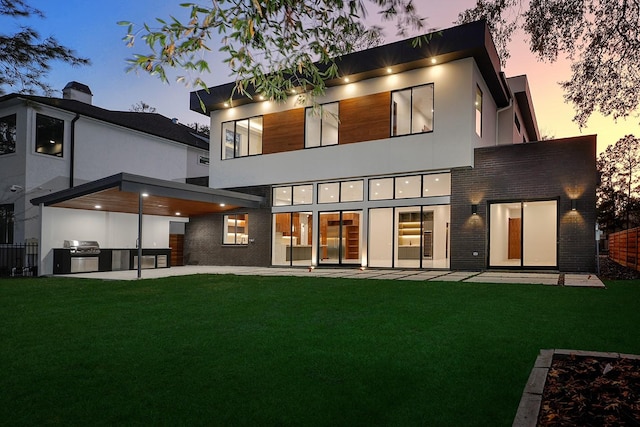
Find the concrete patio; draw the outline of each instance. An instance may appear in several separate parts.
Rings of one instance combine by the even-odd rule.
[[[224,274],[270,276],[329,277],[338,278],[396,280],[461,282],[482,283],[528,284],[561,285],[574,287],[595,287],[604,288],[605,286],[595,274],[577,273],[535,272],[500,272],[496,271],[480,272],[437,270],[358,269],[352,268],[317,268],[309,270],[308,268],[247,267],[239,266],[181,266],[168,268],[142,270],[142,279],[148,279],[199,274]],[[137,270],[132,270],[120,271],[84,273],[56,276],[60,277],[76,277],[109,280],[137,280]]]

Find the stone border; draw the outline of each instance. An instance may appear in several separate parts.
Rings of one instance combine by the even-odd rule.
[[[520,401],[516,415],[512,427],[536,427],[542,400],[542,396],[548,372],[553,360],[554,355],[571,355],[589,357],[609,358],[613,359],[624,358],[640,360],[640,356],[621,353],[558,349],[543,349],[538,356],[528,379]]]

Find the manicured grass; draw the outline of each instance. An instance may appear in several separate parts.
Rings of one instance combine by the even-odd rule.
[[[585,289],[528,285],[505,285],[332,279],[223,276],[203,275],[132,282],[112,282],[77,279],[40,279],[0,280],[0,424],[19,425],[392,425],[510,426],[528,375],[540,348],[561,348],[640,353],[640,282],[610,282],[607,289]]]

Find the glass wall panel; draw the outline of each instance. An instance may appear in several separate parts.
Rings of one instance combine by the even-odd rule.
[[[292,204],[291,191],[291,187],[277,187],[273,189],[273,206],[284,206]]]
[[[450,173],[443,173],[441,174],[437,174],[423,175],[423,197],[443,196],[447,196],[451,194],[451,177]]]
[[[496,203],[490,205],[490,234],[489,232],[490,243],[489,258],[490,266],[521,266],[521,242],[522,238],[521,229],[521,202],[515,203]]]
[[[235,148],[235,143],[236,139],[235,132],[235,122],[226,122],[222,124],[222,159],[227,159],[234,158],[236,149]]]
[[[313,217],[311,212],[297,212],[292,214],[292,224],[291,235],[292,237],[290,257],[292,265],[306,266],[310,266],[312,262],[312,241],[313,231],[312,227]]]
[[[319,264],[338,264],[340,260],[341,240],[341,229],[340,212],[320,212],[319,217]]]
[[[421,189],[421,176],[416,176],[399,177],[395,178],[395,199],[411,198],[420,197],[422,192]]]
[[[272,241],[272,265],[290,265],[290,248],[292,243],[291,226],[292,213],[279,213],[273,215],[273,225],[274,235]]]
[[[535,267],[536,266],[557,266],[557,201],[552,201],[528,202],[523,203],[523,266]]]
[[[343,245],[341,249],[341,260],[343,264],[361,264],[360,248],[361,228],[361,223],[360,218],[361,212],[351,211],[344,211],[342,214],[342,228],[341,232]]]
[[[412,99],[412,133],[416,133],[429,132],[433,130],[433,85],[427,85],[413,88]]]
[[[313,204],[313,185],[299,185],[293,187],[293,205],[298,205]]]
[[[340,202],[363,201],[363,180],[353,181],[341,182],[340,189],[341,192],[340,197]]]
[[[305,109],[305,147],[317,147],[321,145],[321,117],[320,112],[316,111],[313,107],[309,107]]]
[[[322,106],[322,136],[321,145],[325,146],[338,144],[339,109],[339,103],[326,104]]]
[[[368,225],[369,229],[368,234],[368,265],[371,267],[392,267],[393,265],[393,208],[383,208],[379,209],[370,209]]]
[[[369,200],[384,200],[393,199],[394,195],[394,178],[384,178],[382,179],[373,179],[369,180]]]
[[[262,153],[262,145],[263,123],[263,117],[254,117],[249,120],[250,129],[249,148],[249,155],[256,155]]]
[[[391,135],[394,136],[410,134],[411,129],[411,89],[392,92],[391,119]]]
[[[239,157],[248,156],[249,152],[249,119],[236,121],[236,129],[235,127],[236,134],[235,157]]]
[[[397,208],[395,216],[396,244],[395,267],[420,268],[421,254],[421,234],[422,230],[421,211],[420,205],[413,207],[409,207]]]
[[[339,194],[340,186],[337,182],[335,183],[330,183],[318,184],[318,203],[339,203]]]

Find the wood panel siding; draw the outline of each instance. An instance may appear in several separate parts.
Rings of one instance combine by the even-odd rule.
[[[304,140],[305,112],[304,108],[300,108],[266,115],[263,116],[263,154],[269,154],[289,151],[300,150],[304,148]]]
[[[339,128],[339,144],[345,144],[390,138],[390,108],[391,96],[390,91],[376,94],[355,98],[340,101],[339,108],[340,123]]]

